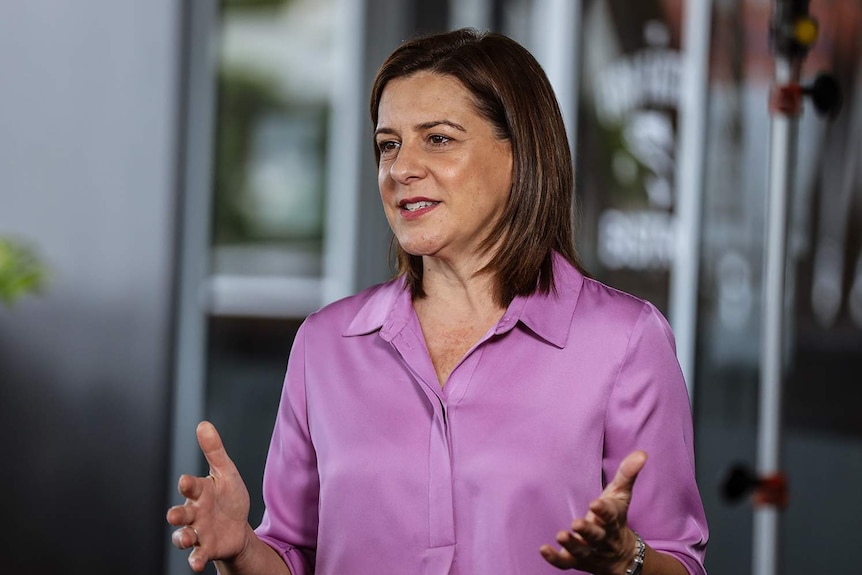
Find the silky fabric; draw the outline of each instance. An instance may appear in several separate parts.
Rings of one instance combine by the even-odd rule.
[[[467,353],[440,388],[409,293],[399,278],[332,304],[306,318],[293,344],[266,466],[263,487],[266,511],[256,534],[282,556],[294,574],[349,575],[534,575],[560,573],[542,558],[538,548],[587,512],[588,505],[613,477],[622,458],[638,448],[647,452],[648,460],[635,485],[628,523],[654,548],[677,557],[692,574],[702,574],[708,528],[695,480],[691,411],[670,328],[655,306],[587,278],[555,253],[553,292],[515,298],[499,321]]]

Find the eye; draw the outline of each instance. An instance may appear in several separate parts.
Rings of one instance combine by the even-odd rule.
[[[432,146],[442,146],[446,144],[451,141],[451,138],[443,135],[437,134],[433,134],[428,137],[428,140]]]
[[[394,140],[384,140],[382,141],[378,141],[376,145],[381,155],[387,155],[395,152],[400,147],[400,143]]]

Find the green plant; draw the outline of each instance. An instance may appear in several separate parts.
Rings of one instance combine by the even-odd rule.
[[[47,270],[37,254],[34,248],[26,243],[16,239],[0,237],[0,300],[6,307],[10,307],[25,294],[41,292],[47,282]]]

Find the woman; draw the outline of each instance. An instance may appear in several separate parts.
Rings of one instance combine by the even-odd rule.
[[[178,548],[194,547],[189,560],[196,572],[215,559],[221,573],[424,574],[533,574],[572,569],[604,575],[702,573],[707,529],[695,482],[690,409],[667,322],[651,305],[583,276],[571,238],[573,175],[563,122],[549,82],[532,55],[505,36],[464,30],[412,40],[397,48],[380,68],[372,90],[371,108],[381,201],[397,242],[399,277],[311,314],[298,333],[291,355],[264,478],[265,515],[256,532],[247,523],[248,495],[214,428],[206,422],[198,426],[198,440],[212,468],[209,478],[180,477],[179,490],[188,500],[167,512]]]

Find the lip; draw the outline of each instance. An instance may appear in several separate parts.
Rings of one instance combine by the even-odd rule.
[[[414,198],[408,198],[401,200],[398,204],[399,212],[404,219],[409,220],[414,220],[434,210],[440,203],[440,201],[429,198],[421,197],[416,197]],[[430,205],[414,210],[408,210],[405,206],[412,203],[417,203],[419,202],[430,202]]]

